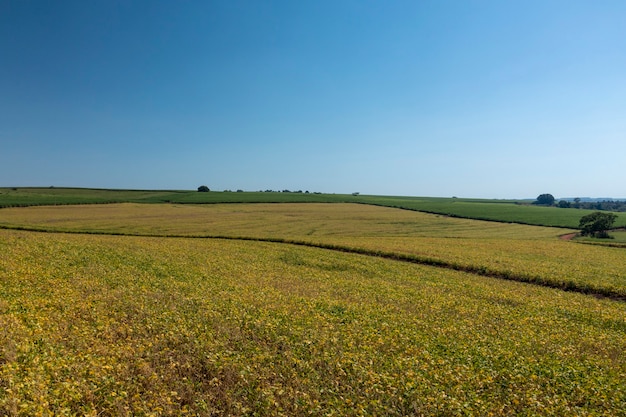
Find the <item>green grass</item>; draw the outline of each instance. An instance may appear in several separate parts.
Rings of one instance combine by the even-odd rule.
[[[568,228],[578,228],[581,216],[594,212],[590,210],[566,209],[537,206],[524,202],[508,200],[488,200],[441,198],[405,197],[362,196],[360,201],[367,203],[448,215],[465,218],[495,221]],[[626,213],[618,213],[617,225],[626,225]]]
[[[164,190],[160,191],[148,190],[119,190],[97,189],[73,188],[49,188],[27,187],[19,187],[14,188],[0,188],[0,207],[14,207],[38,205],[95,204],[133,201],[138,202],[162,202],[174,198],[179,195],[189,193],[188,191],[178,191]]]
[[[622,230],[618,231],[610,232],[610,234],[613,238],[613,241],[617,243],[621,243],[626,244],[626,231]]]
[[[578,242],[582,242],[596,245],[612,247],[626,247],[626,231],[622,229],[618,230],[610,231],[609,234],[610,238],[579,237],[574,238]]]

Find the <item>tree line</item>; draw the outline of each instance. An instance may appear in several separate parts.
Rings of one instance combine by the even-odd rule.
[[[577,198],[572,202],[565,200],[560,200],[557,207],[564,208],[572,208],[583,209],[596,210],[607,211],[622,212],[626,212],[626,201],[620,201],[608,200],[593,202],[582,202]]]
[[[556,204],[556,199],[550,194],[540,194],[534,203],[532,204],[546,206],[556,206],[560,208],[569,208],[593,210],[621,212],[626,212],[626,201],[607,200],[599,201],[583,201],[579,198],[576,198],[572,201],[560,199]]]

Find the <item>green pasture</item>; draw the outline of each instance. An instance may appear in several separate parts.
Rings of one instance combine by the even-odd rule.
[[[609,233],[610,238],[599,238],[584,236],[586,237],[579,236],[574,239],[578,242],[581,242],[598,245],[620,247],[626,247],[626,232],[623,228],[619,230],[614,230]]]
[[[13,188],[0,188],[0,207],[13,207],[39,205],[93,204],[99,204],[134,201],[135,202],[161,202],[173,198],[177,195],[189,193],[188,191],[178,191],[164,190],[160,191],[150,190],[120,190],[98,189],[72,188],[59,188],[53,187],[47,188],[25,187],[15,187]]]
[[[626,244],[626,231],[622,230],[618,231],[615,231],[610,233],[610,234],[612,237],[614,242]]]
[[[591,210],[565,209],[532,205],[530,201],[464,199],[454,198],[402,197],[368,196],[362,196],[360,202],[400,208],[473,219],[536,225],[567,228],[578,228],[580,218],[592,212]],[[626,225],[626,213],[618,213],[618,218],[616,225]]]

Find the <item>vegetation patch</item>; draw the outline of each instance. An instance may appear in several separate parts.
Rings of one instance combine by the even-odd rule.
[[[272,204],[156,205],[134,204],[87,206],[64,206],[3,209],[5,226],[24,229],[134,235],[207,237],[269,241],[317,247],[449,268],[488,276],[534,283],[567,290],[618,298],[626,297],[626,258],[618,248],[605,248],[574,244],[557,239],[562,229],[469,220],[366,205],[344,204]]]
[[[238,203],[357,203],[392,207],[463,218],[567,228],[578,228],[580,218],[593,210],[561,208],[531,205],[531,201],[416,197],[388,196],[370,196],[357,193],[347,194],[327,194],[316,192],[290,192],[286,190],[279,192],[268,190],[264,192],[206,192],[175,190],[112,190],[51,187],[53,188],[0,188],[0,207],[19,207],[37,205],[83,204],[132,202],[149,203],[172,203],[195,204]],[[618,213],[616,226],[626,226],[626,213]]]
[[[459,272],[318,249],[249,241],[47,234],[0,230],[2,285],[0,289],[0,415],[326,415],[331,412],[341,415],[618,415],[626,406],[624,386],[626,337],[625,304],[523,284],[478,277]],[[328,265],[345,265],[333,271]]]
[[[0,415],[397,415],[618,415],[626,407],[624,350],[626,338],[626,303],[610,300],[626,295],[626,259],[622,248],[575,244],[558,238],[563,229],[479,221],[364,204],[124,204],[47,206],[0,209],[0,308]],[[544,287],[557,288],[610,297],[601,299]],[[36,233],[9,229],[48,231]]]

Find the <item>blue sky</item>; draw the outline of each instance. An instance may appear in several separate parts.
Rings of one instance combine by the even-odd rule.
[[[212,189],[285,189],[343,193],[500,198],[532,198],[544,192],[560,197],[626,197],[626,10],[626,1],[529,0],[335,1],[156,1],[47,1],[7,0],[0,2],[0,186],[64,186],[154,189],[193,189],[204,183]]]

